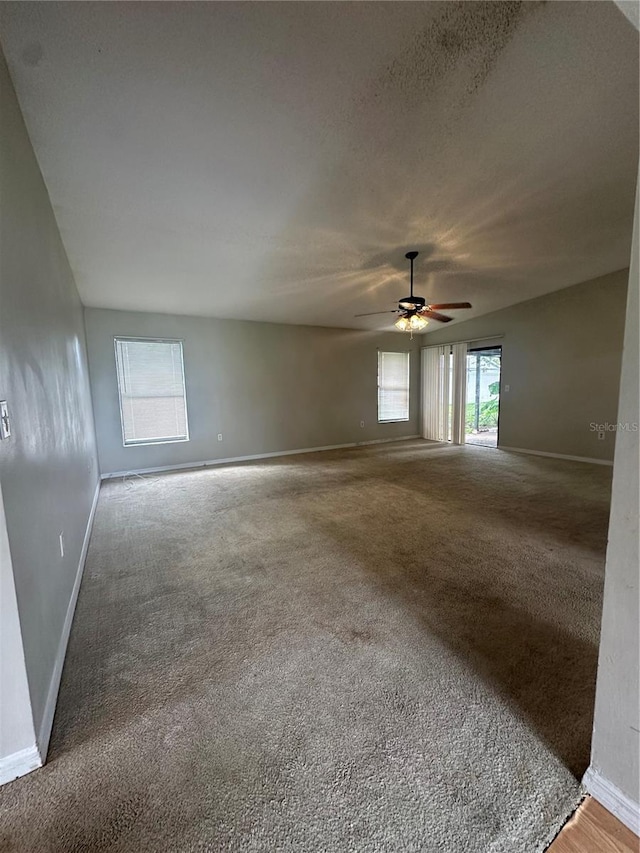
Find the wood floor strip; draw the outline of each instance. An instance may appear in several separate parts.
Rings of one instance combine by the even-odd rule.
[[[548,853],[640,853],[640,839],[594,799],[588,796],[548,849]]]

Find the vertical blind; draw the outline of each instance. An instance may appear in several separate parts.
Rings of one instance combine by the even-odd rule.
[[[465,444],[466,384],[466,365],[467,343],[457,343],[456,344],[423,348],[422,353],[422,434],[424,438],[439,441],[451,440],[453,444]]]
[[[463,342],[452,344],[452,375],[453,389],[452,412],[452,444],[465,444],[466,386],[466,374],[467,344]]]
[[[115,338],[116,361],[123,437],[124,445],[129,445],[168,441],[183,441],[188,439],[188,433],[182,347],[182,342],[174,340],[147,340]]]
[[[422,349],[422,405],[423,409],[422,426],[422,436],[426,439],[438,441],[445,441],[449,439],[450,419],[450,408],[449,399],[450,393],[449,346],[435,346]]]
[[[378,352],[378,421],[404,421],[409,419],[409,352]]]

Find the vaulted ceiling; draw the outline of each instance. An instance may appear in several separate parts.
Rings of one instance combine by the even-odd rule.
[[[355,320],[353,314],[392,308],[407,289],[407,249],[419,249],[415,290],[432,302],[472,301],[464,319],[628,266],[638,155],[638,33],[615,5],[608,2],[470,2],[242,3],[4,2],[0,9],[0,37],[83,302],[91,306],[359,328],[390,327],[392,315]]]

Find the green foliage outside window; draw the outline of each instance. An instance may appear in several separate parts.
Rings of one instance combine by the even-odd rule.
[[[485,429],[496,428],[498,424],[499,400],[499,380],[489,384],[488,389],[491,396],[491,399],[480,404],[479,409],[478,425],[479,429]],[[466,408],[465,428],[467,432],[471,432],[475,427],[475,403],[467,403]]]

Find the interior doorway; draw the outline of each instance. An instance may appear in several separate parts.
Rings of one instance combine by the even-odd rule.
[[[466,381],[465,443],[496,448],[498,444],[500,397],[501,345],[483,348],[471,349],[467,352]]]

